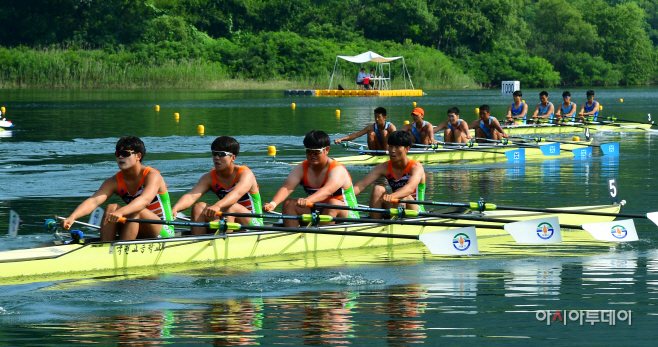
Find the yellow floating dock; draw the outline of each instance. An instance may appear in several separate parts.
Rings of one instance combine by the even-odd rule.
[[[423,91],[418,89],[413,90],[288,90],[284,91],[284,95],[289,96],[325,96],[346,97],[353,96],[351,97],[364,96],[389,96],[393,97],[416,96],[423,96]]]

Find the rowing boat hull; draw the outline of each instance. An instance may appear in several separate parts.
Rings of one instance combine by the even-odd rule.
[[[573,157],[572,150],[576,149],[585,148],[592,141],[582,141],[582,144],[574,143],[560,144],[561,152],[547,155],[539,147],[521,147],[512,145],[481,146],[470,149],[446,149],[428,150],[423,153],[417,153],[411,152],[407,154],[408,158],[419,161],[425,165],[430,165],[450,162],[465,161],[478,162],[482,161],[491,162],[499,162],[514,161],[514,153],[523,148],[525,160],[544,159],[553,159]],[[378,155],[365,154],[363,155],[337,157],[331,158],[345,165],[376,165],[388,161],[390,157],[386,154]],[[545,143],[541,143],[542,146],[552,144],[549,142]]]
[[[0,277],[5,284],[101,276],[109,272],[123,271],[137,267],[147,267],[194,263],[202,265],[210,262],[247,260],[269,256],[291,256],[306,252],[355,249],[376,246],[390,246],[419,241],[402,239],[316,234],[299,234],[276,232],[229,233],[225,239],[219,238],[214,240],[191,237],[95,243],[65,245],[0,252]],[[480,252],[486,254],[527,254],[527,250],[538,248],[515,244],[509,235],[501,229],[476,228]],[[429,226],[362,224],[325,226],[323,229],[388,234],[418,235],[424,233],[449,229],[449,227]],[[607,243],[593,240],[585,231],[568,231],[563,234],[563,243],[549,245],[554,249],[566,247],[570,249],[583,244],[592,245],[606,245]],[[562,224],[578,224],[611,221],[615,217],[557,214]],[[544,213],[509,211],[485,212],[490,217],[524,220],[548,216]],[[599,212],[618,213],[621,206],[606,205],[602,206],[578,207],[570,208]],[[483,223],[476,221],[428,218],[420,218],[421,221],[467,223],[477,226]],[[71,272],[62,272],[69,268]]]
[[[502,127],[507,134],[514,135],[545,134],[557,134],[580,133],[584,133],[586,128],[589,128],[591,132],[597,131],[610,132],[645,132],[652,128],[652,124],[624,122],[620,122],[615,125],[598,125],[594,124],[582,125],[557,125],[549,124],[527,125],[503,125]],[[471,135],[475,136],[474,128],[470,130]]]

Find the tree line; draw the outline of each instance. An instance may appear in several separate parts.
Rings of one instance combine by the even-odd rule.
[[[45,64],[29,66],[18,58],[30,51],[56,47],[72,57],[62,56],[63,64],[75,64],[84,56],[121,66],[140,64],[156,66],[189,59],[220,65],[228,75],[257,79],[326,78],[332,69],[336,54],[357,54],[369,49],[385,55],[405,55],[413,75],[419,77],[427,87],[456,86],[474,80],[484,85],[497,85],[502,80],[520,80],[524,86],[587,85],[628,85],[654,83],[658,75],[658,0],[4,0],[0,5],[0,47],[0,68],[5,76],[20,76],[21,72],[36,69]]]

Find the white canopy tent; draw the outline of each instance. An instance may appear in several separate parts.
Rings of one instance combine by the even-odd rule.
[[[390,90],[390,76],[391,78],[390,62],[400,59],[402,59],[403,67],[403,77],[405,84],[405,89],[407,89],[407,78],[412,90],[414,89],[411,77],[406,67],[406,64],[403,56],[393,57],[385,57],[371,51],[370,51],[354,56],[344,56],[338,55],[336,58],[335,65],[332,74],[329,88],[331,91],[334,77],[337,73],[338,67],[338,58],[354,63],[359,64],[369,63],[368,62],[376,63],[375,73],[378,77],[379,85],[379,90]]]

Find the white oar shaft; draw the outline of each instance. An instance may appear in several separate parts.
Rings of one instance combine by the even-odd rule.
[[[100,226],[95,225],[75,220],[73,222],[74,224],[78,224],[84,226],[90,227],[96,229],[100,229]],[[57,219],[61,220],[65,220],[67,218],[56,216]]]

